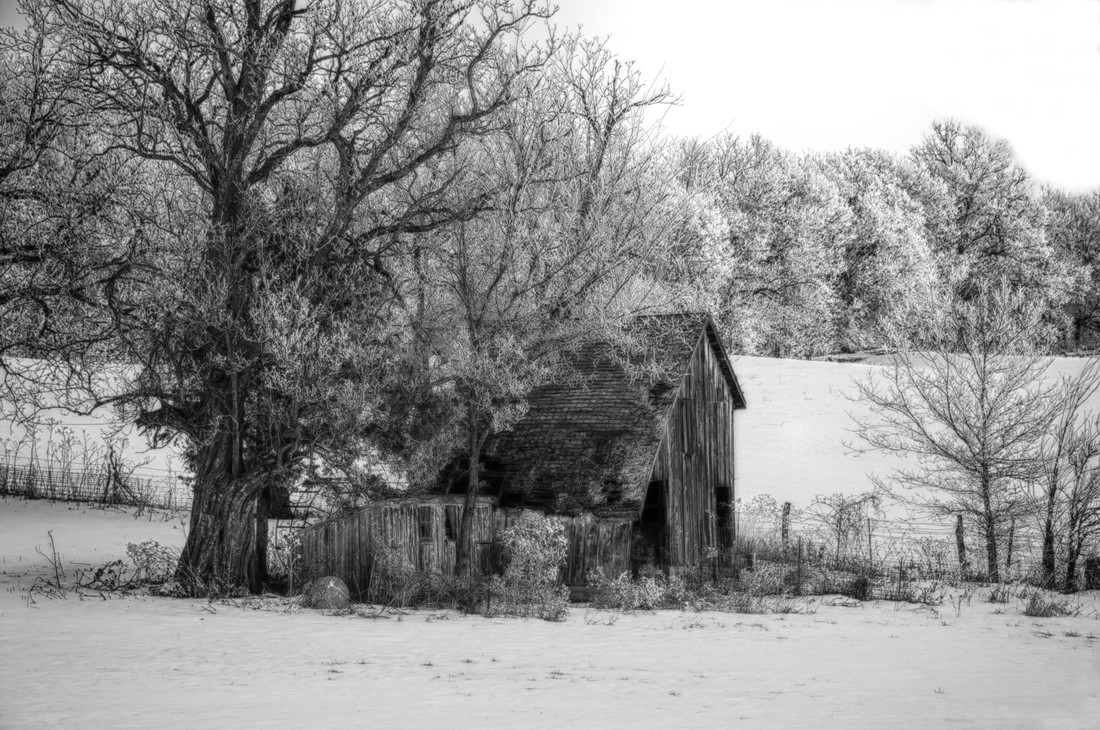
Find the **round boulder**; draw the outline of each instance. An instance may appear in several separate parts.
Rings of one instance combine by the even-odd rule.
[[[343,580],[334,576],[325,576],[314,581],[307,586],[299,604],[304,608],[327,609],[347,609],[350,603],[350,594],[347,586]]]

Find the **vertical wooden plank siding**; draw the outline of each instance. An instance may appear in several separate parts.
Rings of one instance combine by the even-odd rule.
[[[704,560],[708,549],[719,546],[716,489],[724,487],[732,489],[734,482],[733,433],[733,394],[721,371],[716,354],[704,332],[696,345],[695,352],[680,387],[654,468],[653,480],[662,480],[667,486],[666,498],[669,542],[669,563],[673,566],[694,566]]]
[[[369,590],[373,568],[371,551],[373,546],[394,549],[417,570],[427,573],[453,574],[456,541],[446,538],[446,503],[411,502],[406,504],[384,504],[368,506],[355,513],[335,518],[302,531],[303,565],[315,575],[331,574],[343,578],[355,596],[362,596]],[[567,546],[566,563],[563,569],[563,581],[575,587],[588,585],[590,576],[600,569],[610,580],[629,570],[633,523],[628,518],[602,519],[589,515],[555,517],[563,526]],[[518,510],[496,510],[489,504],[479,504],[475,512],[475,555],[482,570],[488,569],[496,537],[503,528],[513,523]],[[419,511],[420,506],[431,506],[431,538],[420,539]]]
[[[600,571],[609,579],[613,579],[630,569],[631,529],[632,521],[625,519],[603,519],[588,515],[572,516],[554,516],[556,520],[562,525],[566,542],[566,556],[561,578],[565,584],[576,587],[589,585],[589,577]]]
[[[455,540],[447,538],[447,508],[460,508],[460,497],[442,499],[427,497],[421,500],[397,501],[370,505],[351,514],[339,516],[302,530],[302,566],[309,576],[335,575],[345,580],[353,594],[361,595],[368,590],[373,569],[373,549],[380,548],[394,550],[401,559],[417,570],[427,573],[453,574],[456,551]],[[478,504],[475,509],[474,538],[474,555],[484,569],[489,567],[496,532],[497,516],[492,505],[486,501]],[[421,525],[421,508],[427,510],[429,534],[422,538]]]

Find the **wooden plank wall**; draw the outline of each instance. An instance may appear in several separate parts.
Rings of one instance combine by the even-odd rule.
[[[302,564],[307,576],[335,575],[345,580],[354,596],[362,596],[368,588],[376,550],[380,547],[389,548],[390,556],[408,568],[427,573],[453,574],[456,552],[456,541],[449,538],[447,528],[447,511],[452,513],[452,534],[457,531],[463,497],[458,495],[418,500],[403,500],[373,504],[350,514],[339,516],[302,530]],[[474,529],[475,557],[482,567],[488,568],[493,536],[493,507],[489,499],[480,500],[476,508]],[[431,537],[422,540],[420,530],[421,508],[428,510]]]
[[[680,388],[667,429],[656,460],[652,479],[666,484],[668,559],[671,566],[695,566],[704,560],[708,548],[718,546],[716,491],[723,486],[732,489],[734,481],[733,435],[733,394],[723,376],[713,349],[704,334],[700,336],[693,358]]]
[[[554,516],[563,525],[566,541],[566,559],[562,579],[567,586],[589,586],[591,576],[601,569],[606,578],[613,579],[631,569],[631,554],[632,522],[624,519],[602,519],[587,514],[575,516]]]
[[[455,540],[447,538],[447,511],[452,511],[451,521],[456,530],[461,512],[461,497],[442,497],[377,503],[351,514],[334,518],[302,530],[302,562],[307,576],[336,575],[345,581],[354,596],[362,598],[370,586],[373,553],[379,545],[391,548],[405,565],[424,573],[454,574]],[[612,579],[631,568],[630,560],[632,523],[624,519],[599,519],[591,515],[552,517],[563,525],[567,542],[567,554],[562,579],[569,586],[586,586],[590,576],[600,569]],[[498,510],[487,500],[477,505],[474,532],[476,563],[480,572],[487,573],[498,568],[495,544],[498,533],[513,523],[522,510]],[[420,517],[422,508],[430,511],[431,539],[420,539]]]
[[[632,522],[624,519],[601,519],[589,514],[576,516],[554,515],[550,517],[562,524],[566,541],[566,562],[562,572],[562,582],[571,586],[584,586],[589,584],[589,577],[601,568],[605,576],[612,579],[631,569]],[[511,526],[523,509],[498,509],[494,516],[494,534],[499,535],[502,530]]]

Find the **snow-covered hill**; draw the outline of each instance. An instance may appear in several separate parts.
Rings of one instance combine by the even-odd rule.
[[[805,506],[819,494],[863,492],[872,488],[867,476],[871,472],[886,475],[903,462],[897,458],[874,453],[855,455],[844,443],[854,441],[852,415],[870,418],[870,410],[853,396],[857,393],[852,381],[863,379],[886,364],[886,358],[876,357],[857,363],[842,363],[747,357],[736,358],[732,364],[745,392],[748,409],[737,413],[735,429],[737,468],[736,493],[745,502],[760,494],[770,494],[780,502],[789,501],[796,506]],[[1087,361],[1082,358],[1054,358],[1048,372],[1050,378],[1079,374]],[[1100,411],[1100,395],[1090,403]]]

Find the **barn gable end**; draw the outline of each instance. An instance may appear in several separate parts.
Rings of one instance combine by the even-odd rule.
[[[640,518],[646,526],[649,545],[660,558],[659,562],[670,567],[694,566],[703,563],[709,554],[732,546],[732,506],[734,483],[734,411],[745,407],[744,397],[709,321],[698,338],[668,414],[662,440],[656,455],[647,488],[647,504],[663,506],[664,515],[644,515]],[[658,518],[664,524],[663,532],[654,523]]]

